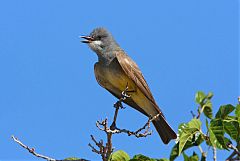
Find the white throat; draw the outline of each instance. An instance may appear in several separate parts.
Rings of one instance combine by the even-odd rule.
[[[103,43],[99,40],[94,40],[96,41],[93,41],[88,44],[90,48],[98,54],[102,54],[103,50],[101,46],[102,44]]]
[[[92,42],[95,46],[96,45],[101,46],[102,44],[103,43],[99,40],[96,40]]]

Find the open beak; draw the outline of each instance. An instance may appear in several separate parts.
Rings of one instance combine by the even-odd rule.
[[[79,36],[84,39],[86,39],[81,41],[83,43],[89,43],[95,40],[91,37],[89,36]]]

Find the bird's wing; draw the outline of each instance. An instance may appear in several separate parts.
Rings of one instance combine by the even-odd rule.
[[[104,81],[106,77],[104,79],[99,72],[100,68],[101,68],[98,62],[96,63],[95,63],[94,67],[94,71],[96,79],[99,85],[106,89],[107,90],[113,95],[117,98],[120,99],[122,97],[121,94],[122,91],[116,92],[116,88],[114,91],[113,88],[107,88],[106,82]],[[149,115],[138,105],[137,105],[135,101],[130,98],[127,99],[125,99],[124,102],[130,106],[135,108],[137,110],[147,116]],[[116,60],[116,64],[117,62],[119,65],[119,63],[116,58],[115,60],[114,58],[114,62]]]
[[[140,90],[153,104],[157,106],[152,94],[145,79],[144,78],[142,73],[136,63],[126,54],[122,51],[117,51],[116,54],[117,59],[119,63],[123,70],[126,74],[137,86]]]

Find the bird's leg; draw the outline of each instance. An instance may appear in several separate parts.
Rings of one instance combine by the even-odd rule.
[[[123,101],[126,99],[131,97],[131,95],[127,95],[129,94],[127,93],[132,91],[128,91],[128,87],[127,85],[124,91],[122,91],[120,101],[122,98],[122,102]]]
[[[115,109],[113,122],[112,123],[110,127],[111,130],[115,130],[116,128],[116,122],[119,109],[124,109],[123,105],[122,104],[123,99],[122,98],[118,100],[114,105]]]
[[[122,102],[126,99],[131,97],[131,96],[127,94],[128,90],[128,84],[127,84],[125,89],[123,92],[122,90],[121,97],[114,105],[115,109],[114,118],[112,123],[110,127],[111,131],[112,130],[116,129],[116,121],[119,109],[124,109],[123,104],[122,106]]]
[[[125,90],[123,90],[121,94],[121,98],[124,100],[131,97],[131,94],[129,93],[133,93],[137,91],[135,90],[129,90],[128,83],[127,84]]]
[[[114,105],[115,108],[119,108],[124,109],[123,104],[122,106],[122,102],[128,98],[129,98],[132,96],[127,93],[133,92],[135,91],[128,91],[129,87],[128,88],[128,84],[127,84],[125,89],[121,92],[121,97],[120,98]]]
[[[115,109],[114,118],[112,123],[110,127],[110,130],[115,130],[116,128],[116,121],[119,109],[119,107],[116,107]]]

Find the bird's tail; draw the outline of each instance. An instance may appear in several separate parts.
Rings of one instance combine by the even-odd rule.
[[[168,144],[171,139],[176,139],[177,137],[176,133],[173,130],[169,124],[168,124],[163,115],[160,115],[160,116],[156,118],[156,119],[152,121],[154,125],[162,140],[164,144]]]

